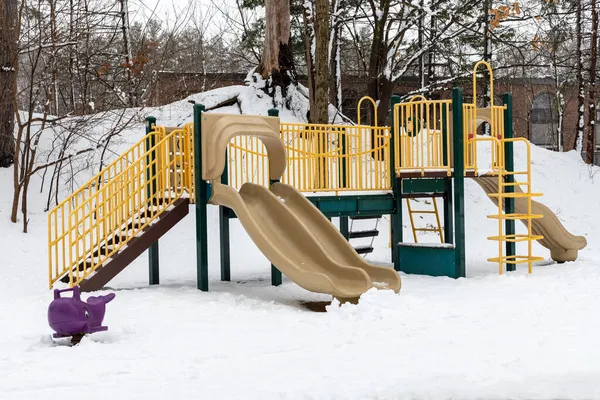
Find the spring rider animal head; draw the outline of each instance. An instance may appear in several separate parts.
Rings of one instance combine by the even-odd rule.
[[[107,330],[108,326],[102,326],[102,322],[106,311],[106,304],[115,298],[116,294],[112,293],[102,296],[89,297],[86,302],[81,300],[79,286],[62,290],[54,289],[54,299],[49,306],[48,311],[48,321],[50,326],[55,332],[53,335],[54,338],[70,337],[73,344],[79,343],[84,335]],[[73,292],[72,297],[61,297],[61,293],[69,292]]]

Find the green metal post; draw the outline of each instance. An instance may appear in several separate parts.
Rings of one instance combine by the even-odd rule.
[[[443,198],[444,204],[443,208],[444,228],[444,239],[445,243],[454,243],[453,216],[452,203],[452,178],[450,177],[445,179],[444,186],[444,194]],[[443,161],[444,165],[448,165],[448,148],[447,121],[448,119],[446,107],[442,107],[442,127],[443,149]]]
[[[221,273],[221,281],[231,281],[230,268],[230,236],[229,209],[223,206],[219,206],[220,253]],[[221,176],[221,183],[228,186],[228,159],[227,150],[225,150],[225,161],[226,159],[224,170]]]
[[[156,152],[152,151],[146,158],[146,165],[151,167],[146,169],[146,176],[149,183],[147,186],[148,207],[152,207],[157,190],[156,181]],[[158,240],[148,247],[149,285],[158,285],[160,280],[159,279],[159,243]],[[156,118],[149,115],[146,119],[146,151],[154,147],[156,143],[156,139],[155,135],[149,135],[156,124]]]
[[[340,186],[344,188],[349,188],[349,183],[347,180],[347,158],[345,157],[347,153],[347,148],[348,136],[346,130],[342,127],[343,131],[340,136],[342,149],[342,154],[343,158],[342,158]]]
[[[340,219],[340,231],[342,234],[346,239],[347,240],[349,240],[349,218],[346,216],[341,216]]]
[[[208,291],[208,239],[207,216],[208,184],[202,177],[202,157],[201,134],[201,123],[202,113],[206,108],[201,104],[195,104],[193,109],[194,111],[194,158],[195,180],[196,204],[196,242],[197,264],[197,288],[203,291]]]
[[[463,121],[463,98],[462,89],[458,88],[452,88],[452,110],[454,169],[454,202],[455,224],[455,255],[456,277],[466,277],[465,252],[465,226],[464,203],[464,150],[463,146],[464,142]]]
[[[282,275],[281,271],[276,268],[272,263],[271,266],[271,281],[273,286],[278,286],[282,284]],[[279,110],[275,108],[273,108],[268,110],[268,116],[274,117],[278,117],[279,115]],[[272,185],[279,182],[279,180],[270,180],[270,185]]]
[[[504,126],[505,128],[504,137],[508,139],[514,137],[513,128],[512,97],[512,93],[505,93],[502,97],[503,102],[507,107],[504,113]],[[505,170],[509,172],[514,172],[514,163],[513,142],[504,142]],[[515,198],[506,198],[505,200],[504,209],[506,214],[515,214]],[[505,231],[506,235],[510,235],[515,234],[515,220],[507,219],[505,221]],[[516,243],[507,241],[506,244],[506,256],[514,256],[516,253]],[[516,263],[507,263],[506,267],[507,271],[516,271]],[[506,182],[510,183],[514,182],[514,175],[510,174],[506,176]],[[514,186],[506,186],[505,188],[506,192],[514,192]]]
[[[391,122],[390,135],[390,168],[389,166],[391,183],[395,205],[395,213],[391,215],[392,246],[391,251],[391,256],[395,270],[399,271],[400,267],[398,253],[398,243],[403,242],[402,207],[401,179],[397,178],[395,172],[395,158],[400,156],[400,154],[395,154],[394,136],[395,136],[394,106],[400,102],[400,97],[394,94],[390,99]]]

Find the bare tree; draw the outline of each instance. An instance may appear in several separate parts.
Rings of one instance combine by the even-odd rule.
[[[596,78],[597,72],[596,68],[597,64],[598,26],[599,21],[599,16],[596,5],[596,0],[592,0],[592,6],[591,10],[592,16],[592,23],[591,40],[589,76],[590,80],[589,85],[589,94],[588,101],[589,107],[588,122],[586,140],[586,163],[592,164],[594,160],[594,155],[596,144],[595,137],[596,129],[595,125],[597,116],[596,105]]]
[[[577,21],[576,23],[577,29],[576,33],[577,41],[577,69],[578,101],[578,109],[577,127],[575,143],[575,148],[578,153],[581,154],[583,145],[583,141],[585,121],[584,119],[585,113],[585,84],[583,76],[584,65],[583,34],[583,8],[582,6],[583,0],[578,0],[576,10]]]
[[[14,101],[16,94],[16,84],[17,78],[16,70],[18,29],[17,25],[18,21],[18,0],[0,0],[0,94],[0,136],[0,167],[9,167],[13,162],[15,154],[14,149],[14,114],[15,112]]]

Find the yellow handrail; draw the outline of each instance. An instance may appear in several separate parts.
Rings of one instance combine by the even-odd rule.
[[[178,129],[166,135],[164,128],[156,127],[153,131],[105,168],[48,213],[49,287],[68,273],[70,286],[78,284],[100,267],[137,235],[154,221],[177,200],[191,192],[190,181],[186,166],[190,165],[191,153],[187,151],[185,144],[190,142],[187,129]],[[157,139],[152,147],[150,143],[153,139]]]
[[[473,70],[472,82],[473,84],[473,104],[476,105],[476,96],[477,68],[481,65],[485,66],[488,70],[489,74],[490,102],[490,106],[494,106],[494,98],[493,75],[493,70],[491,66],[487,61],[481,60],[476,63]]]
[[[373,107],[374,113],[374,126],[378,126],[377,105],[374,99],[369,96],[363,96],[359,101],[357,107],[357,123],[360,127],[361,123],[361,105],[364,100],[366,100],[370,101]]]

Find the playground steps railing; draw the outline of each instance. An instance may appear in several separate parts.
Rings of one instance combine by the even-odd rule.
[[[411,201],[418,201],[415,199],[407,198],[406,201],[413,235],[414,243],[418,243],[418,239],[417,232],[436,232],[439,236],[440,242],[444,244],[443,227],[440,218],[436,198],[431,196],[431,209],[413,209],[411,205]],[[436,225],[430,228],[428,227],[417,227],[417,224],[415,222],[415,215],[434,215]],[[427,201],[423,202],[427,205]]]
[[[73,286],[79,284],[82,290],[92,290],[100,288],[187,214],[187,207],[191,186],[191,157],[189,132],[186,128],[167,133],[164,128],[156,128],[105,168],[48,213],[49,283],[50,289],[59,280]]]

